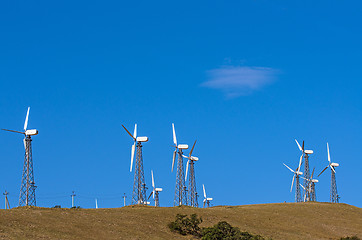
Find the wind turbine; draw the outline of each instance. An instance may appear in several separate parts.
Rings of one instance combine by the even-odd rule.
[[[307,187],[310,197],[309,201],[316,201],[316,194],[315,187],[315,183],[316,183],[320,182],[316,179],[313,179],[315,169],[314,167],[310,178],[311,179],[306,179],[303,177],[302,177],[303,179],[308,181],[309,185],[308,183],[308,189]],[[306,199],[306,195],[305,193],[305,197]],[[303,189],[305,190],[304,186]]]
[[[31,142],[32,142],[31,136],[37,135],[39,130],[33,129],[27,129],[29,116],[30,106],[28,108],[24,125],[24,132],[5,129],[1,129],[3,130],[16,133],[24,134],[25,137],[23,141],[25,150],[24,163],[22,177],[22,181],[19,198],[19,206],[36,206],[36,201],[35,192],[36,186],[35,186],[33,169],[32,150],[32,146]]]
[[[305,150],[304,145],[304,140],[301,147],[297,140],[295,139],[296,144],[297,142],[298,147],[302,153],[302,155],[304,154],[305,161],[304,164],[305,169],[304,170],[304,188],[306,189],[310,188],[308,187],[309,183],[308,180],[305,179],[310,179],[309,162],[309,154],[313,154],[313,150]],[[309,201],[310,199],[310,195],[308,191],[306,195],[306,200]]]
[[[194,149],[196,142],[197,141],[195,141],[191,150],[189,153],[189,156],[187,156],[183,155],[183,157],[188,159],[186,166],[185,182],[187,180],[188,170],[188,168],[190,168],[189,181],[189,193],[188,191],[189,197],[189,205],[193,207],[198,207],[197,193],[196,186],[195,175],[194,162],[199,160],[198,157],[191,156]]]
[[[132,145],[131,152],[131,159],[130,172],[132,172],[133,162],[135,152],[135,148],[137,148],[137,153],[135,167],[134,180],[133,189],[132,200],[132,204],[140,204],[147,205],[146,192],[146,186],[144,176],[143,164],[142,149],[142,142],[146,142],[148,141],[148,137],[137,137],[137,124],[135,124],[134,132],[133,135],[127,130],[125,126],[121,125],[132,138],[134,140],[134,144]]]
[[[337,192],[336,175],[335,177],[336,170],[335,172],[335,167],[337,167],[340,165],[337,163],[331,162],[330,157],[329,146],[327,142],[328,161],[329,163],[318,176],[319,177],[327,168],[331,168],[331,183],[330,202],[334,203],[338,203],[339,201],[339,196]]]
[[[159,207],[159,192],[162,192],[162,188],[156,188],[155,186],[153,172],[151,169],[152,183],[153,190],[149,196],[150,199],[151,195],[153,195],[153,198],[155,202],[155,207]]]
[[[205,204],[208,206],[206,207],[210,207],[210,201],[214,200],[212,199],[214,198],[209,198],[207,197],[204,185],[203,183],[203,189],[204,197],[203,204],[203,208],[205,208]]]
[[[295,201],[298,202],[302,202],[301,195],[301,193],[299,184],[299,176],[303,174],[303,173],[299,171],[300,169],[302,159],[303,155],[300,158],[299,164],[298,167],[295,171],[285,164],[283,163],[293,174],[293,176],[291,186],[290,192],[292,192],[294,181],[294,180],[296,181],[295,190]]]
[[[5,209],[10,209],[10,207],[7,195],[10,194],[5,190],[6,191],[2,194],[5,196]]]
[[[187,200],[185,180],[184,176],[183,163],[183,150],[189,149],[187,144],[179,144],[178,146],[177,142],[175,130],[174,123],[172,123],[173,137],[173,142],[175,146],[175,150],[173,153],[172,168],[172,172],[174,167],[176,155],[178,155],[177,169],[176,178],[176,185],[175,189],[174,206],[188,205],[187,204]]]

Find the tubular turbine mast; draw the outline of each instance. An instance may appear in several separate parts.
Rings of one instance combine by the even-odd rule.
[[[176,155],[177,153],[178,157],[177,167],[176,180],[176,185],[175,189],[174,206],[188,205],[187,204],[187,193],[186,195],[187,190],[186,188],[185,181],[183,165],[183,150],[188,149],[188,145],[186,144],[179,144],[178,146],[175,131],[174,125],[172,122],[173,136],[173,142],[175,145],[174,147],[176,148],[173,154],[172,167],[172,173],[173,171]]]
[[[195,174],[194,163],[199,160],[198,157],[191,156],[195,146],[196,142],[197,141],[195,141],[191,150],[188,156],[183,155],[183,157],[188,159],[186,166],[186,170],[185,181],[187,180],[188,170],[188,168],[190,168],[189,181],[189,189],[188,194],[189,206],[196,207],[198,207],[197,193],[196,186]]]
[[[36,185],[35,187],[33,168],[32,151],[32,147],[31,143],[32,141],[31,136],[38,135],[38,130],[34,129],[28,130],[27,129],[30,107],[28,107],[27,113],[24,125],[24,132],[17,131],[5,129],[1,129],[3,130],[17,133],[24,134],[25,137],[23,141],[25,150],[24,163],[22,176],[22,180],[19,198],[19,206],[36,206],[36,200],[35,193]]]
[[[134,132],[133,136],[122,124],[122,126],[133,139],[134,140],[134,144],[132,145],[131,152],[131,159],[130,172],[132,172],[133,162],[135,150],[137,147],[136,159],[134,177],[134,181],[132,197],[132,204],[138,204],[147,205],[148,203],[146,197],[146,186],[145,182],[143,166],[142,147],[142,142],[146,142],[148,141],[148,137],[137,137],[137,124],[135,124]]]

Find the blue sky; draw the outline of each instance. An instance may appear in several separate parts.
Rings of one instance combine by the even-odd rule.
[[[289,192],[292,174],[283,166],[283,162],[294,168],[298,163],[300,153],[293,139],[305,140],[305,146],[315,152],[310,158],[310,166],[320,172],[327,164],[326,142],[330,143],[331,159],[341,165],[337,170],[337,186],[342,202],[362,207],[362,194],[359,176],[362,167],[360,149],[362,140],[361,59],[362,54],[361,3],[354,1],[345,2],[335,1],[250,1],[122,2],[116,1],[70,1],[52,2],[2,1],[0,8],[0,127],[21,130],[23,126],[27,107],[31,106],[28,128],[37,128],[40,135],[33,137],[33,157],[38,206],[50,207],[58,204],[67,207],[71,204],[70,191],[76,191],[76,205],[89,208],[94,207],[94,199],[98,198],[99,207],[117,207],[122,205],[122,194],[126,193],[129,204],[134,174],[129,172],[131,140],[120,124],[132,129],[137,122],[139,135],[147,135],[150,139],[143,148],[146,183],[150,186],[152,168],[154,172],[156,184],[164,189],[160,196],[160,206],[172,206],[175,188],[175,172],[171,174],[172,146],[172,133],[171,122],[175,123],[178,142],[191,144],[197,139],[194,155],[201,159],[196,164],[197,188],[201,195],[203,182],[209,196],[214,198],[213,205],[234,205],[294,201],[294,193]],[[17,205],[24,154],[21,136],[3,131],[0,135],[1,163],[0,190],[10,192],[9,199],[12,207]],[[316,189],[318,201],[329,201],[330,171],[320,176]]]

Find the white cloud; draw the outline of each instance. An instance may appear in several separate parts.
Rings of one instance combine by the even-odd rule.
[[[209,80],[201,84],[201,86],[222,90],[226,95],[228,97],[238,97],[238,96],[250,94],[254,91],[260,89],[274,81],[278,72],[277,70],[271,68],[261,67],[230,66],[224,66],[220,68],[207,71],[208,76]]]

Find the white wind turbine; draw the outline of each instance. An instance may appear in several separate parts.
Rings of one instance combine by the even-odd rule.
[[[189,182],[188,197],[189,195],[188,201],[189,199],[188,205],[194,207],[198,207],[198,196],[197,192],[196,187],[195,170],[194,163],[199,160],[199,158],[192,155],[196,142],[197,141],[195,141],[190,152],[189,151],[189,156],[187,156],[183,155],[183,157],[188,159],[187,161],[186,168],[185,181],[187,181],[188,171],[189,169]]]
[[[204,195],[203,206],[205,209],[205,205],[206,203],[207,207],[210,207],[210,201],[214,200],[212,199],[214,198],[209,198],[207,197],[204,185],[203,183],[203,191]]]
[[[299,183],[299,177],[304,173],[300,172],[300,168],[302,160],[303,155],[301,155],[298,167],[296,171],[295,171],[285,164],[283,162],[283,165],[287,167],[293,174],[293,176],[291,186],[290,192],[292,192],[293,184],[294,184],[294,180],[296,181],[295,190],[295,198],[296,202],[301,202],[301,197]]]
[[[305,161],[304,162],[304,175],[305,179],[309,179],[310,178],[309,163],[309,155],[312,154],[313,154],[313,150],[306,150],[304,147],[304,140],[301,147],[297,140],[295,139],[296,144],[297,142],[298,147],[302,153],[302,155],[304,154]],[[308,189],[310,184],[309,184],[308,180],[304,180],[304,189]],[[310,201],[311,197],[309,193],[310,192],[306,192],[306,200],[309,201]]]
[[[183,161],[183,150],[188,149],[188,145],[186,144],[177,144],[177,142],[174,124],[172,122],[173,137],[173,141],[175,149],[174,153],[173,151],[172,170],[172,172],[175,164],[176,153],[178,156],[177,168],[176,179],[176,186],[174,200],[174,205],[176,206],[187,205],[186,187],[185,182],[184,176]]]
[[[24,131],[18,131],[6,129],[1,130],[17,133],[23,134],[25,137],[23,141],[25,150],[25,154],[23,171],[22,176],[22,181],[19,199],[19,206],[36,206],[36,201],[35,192],[36,186],[35,186],[33,169],[32,152],[32,146],[31,142],[32,142],[31,136],[37,135],[39,130],[33,129],[27,129],[29,116],[30,107],[28,107],[25,121],[24,126]]]
[[[159,207],[159,192],[162,192],[163,189],[161,188],[157,188],[155,187],[154,178],[153,172],[151,169],[152,183],[153,190],[149,196],[148,200],[153,194],[153,198],[155,202],[155,207]]]
[[[134,181],[132,197],[132,204],[142,204],[147,205],[148,203],[146,200],[146,186],[144,176],[143,166],[142,147],[142,142],[146,142],[148,141],[148,137],[137,137],[137,124],[135,124],[134,132],[133,135],[127,130],[125,126],[121,125],[132,138],[134,142],[131,149],[131,159],[130,172],[132,172],[133,162],[135,153],[135,149],[137,148],[135,168],[134,177]]]
[[[334,203],[338,203],[339,201],[339,196],[337,192],[336,178],[335,173],[336,175],[335,167],[337,167],[340,165],[337,163],[331,162],[329,148],[328,142],[327,144],[328,160],[329,163],[318,176],[319,177],[327,168],[331,168],[331,184],[330,201]]]

